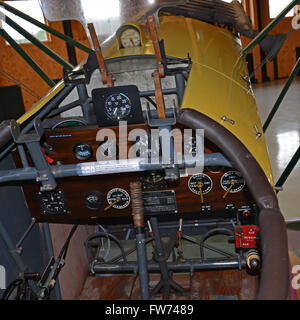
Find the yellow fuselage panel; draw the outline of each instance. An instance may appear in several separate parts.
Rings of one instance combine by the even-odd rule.
[[[228,30],[203,22],[188,18],[167,16],[160,19],[160,38],[164,39],[166,54],[170,56],[185,58],[189,55],[192,61],[192,66],[181,108],[192,108],[208,116],[221,124],[235,135],[248,149],[260,164],[269,180],[273,185],[273,178],[264,136],[257,137],[257,132],[262,133],[262,128],[251,86],[243,77],[248,74],[247,66],[244,59],[240,58],[241,46],[240,40]],[[145,54],[154,54],[152,47],[147,42],[145,47],[133,49]],[[119,54],[131,54],[130,50],[120,50]],[[235,123],[221,120],[224,116]]]

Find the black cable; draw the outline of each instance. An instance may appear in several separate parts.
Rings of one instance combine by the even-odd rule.
[[[66,257],[68,249],[70,242],[70,241],[78,226],[79,225],[74,225],[71,230],[67,239],[63,247],[62,248],[58,257],[59,260],[63,259],[64,261],[66,258]]]
[[[10,284],[6,289],[3,294],[1,298],[1,300],[9,300],[9,299],[11,295],[17,287],[18,291],[16,297],[19,295],[20,287],[20,286],[22,283],[23,282],[22,279],[17,279],[10,283]]]
[[[87,239],[85,243],[86,252],[88,257],[88,261],[91,262],[92,260],[90,255],[89,254],[89,241],[99,237],[99,238],[104,237],[112,239],[115,243],[116,242],[119,247],[121,251],[122,257],[125,264],[127,264],[127,260],[125,251],[123,246],[117,237],[109,233],[101,232],[97,232],[97,233],[90,235]]]

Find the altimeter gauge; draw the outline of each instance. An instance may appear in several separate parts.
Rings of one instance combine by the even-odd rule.
[[[140,46],[141,44],[141,42],[140,33],[138,29],[132,26],[131,27],[127,27],[127,28],[123,30],[120,36],[120,43],[123,48],[127,48]]]

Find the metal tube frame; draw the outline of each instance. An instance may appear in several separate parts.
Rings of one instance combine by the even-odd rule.
[[[269,126],[271,122],[279,108],[289,89],[293,81],[298,74],[300,70],[300,58],[299,58],[292,71],[285,85],[280,94],[271,111],[268,117],[263,126],[263,132],[265,133]]]
[[[284,184],[293,170],[297,164],[300,158],[300,147],[299,145],[298,149],[292,158],[284,171],[281,175],[276,184],[275,187],[278,188],[279,188],[279,190],[277,189],[276,192],[277,194],[280,190],[280,189]]]
[[[4,7],[6,10],[16,15],[33,24],[46,31],[55,36],[76,47],[85,52],[90,53],[91,49],[69,37],[46,25],[26,14],[22,12],[2,1],[0,1],[0,6]]]
[[[12,47],[30,66],[51,88],[55,86],[55,84],[46,74],[35,62],[19,45],[5,30],[0,28],[0,34]]]
[[[57,54],[52,50],[46,46],[40,41],[12,20],[8,17],[4,15],[3,14],[4,21],[28,40],[53,59],[58,63],[68,70],[71,70],[75,67],[60,56]]]
[[[250,52],[269,32],[282,20],[285,16],[296,4],[300,2],[300,0],[293,0],[282,12],[278,14],[276,18],[269,23],[250,43],[242,50],[241,55],[244,56]]]

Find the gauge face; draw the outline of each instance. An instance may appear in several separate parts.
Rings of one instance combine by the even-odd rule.
[[[201,193],[200,189],[202,188],[202,194],[206,194],[211,191],[212,187],[213,187],[213,183],[211,179],[208,175],[202,173],[200,174],[196,174],[190,177],[188,184],[189,189],[194,193],[200,195]]]
[[[143,189],[146,189],[159,190],[167,187],[167,183],[165,179],[164,180],[164,175],[160,172],[159,172],[154,171],[147,174],[143,177],[142,176],[142,181]]]
[[[54,189],[56,190],[48,191],[43,191],[38,193],[38,199],[39,201],[42,214],[47,215],[47,214],[51,215],[55,215],[64,214],[67,212],[66,201],[64,193],[65,192],[61,189]]]
[[[225,191],[228,191],[230,188],[230,193],[236,193],[240,191],[244,188],[245,184],[244,178],[242,176],[240,172],[236,171],[227,171],[222,177],[220,182],[222,187]]]
[[[91,210],[97,210],[103,207],[104,202],[104,198],[102,194],[99,191],[95,190],[90,190],[92,191],[88,191],[85,195],[85,203],[87,208]]]
[[[124,48],[136,47],[141,45],[140,33],[139,33],[138,29],[131,27],[129,27],[122,32],[120,38],[121,46]]]
[[[91,146],[87,143],[79,143],[75,145],[73,149],[73,152],[75,156],[78,160],[88,160],[92,157],[93,151]]]
[[[129,206],[130,202],[130,197],[126,190],[119,188],[114,188],[109,191],[107,195],[107,200],[110,205],[114,203],[114,205],[112,205],[113,208],[118,209],[123,209]]]
[[[108,96],[105,102],[105,112],[110,119],[115,121],[124,119],[125,118],[130,114],[132,104],[131,101],[128,96],[123,93],[115,93]]]

